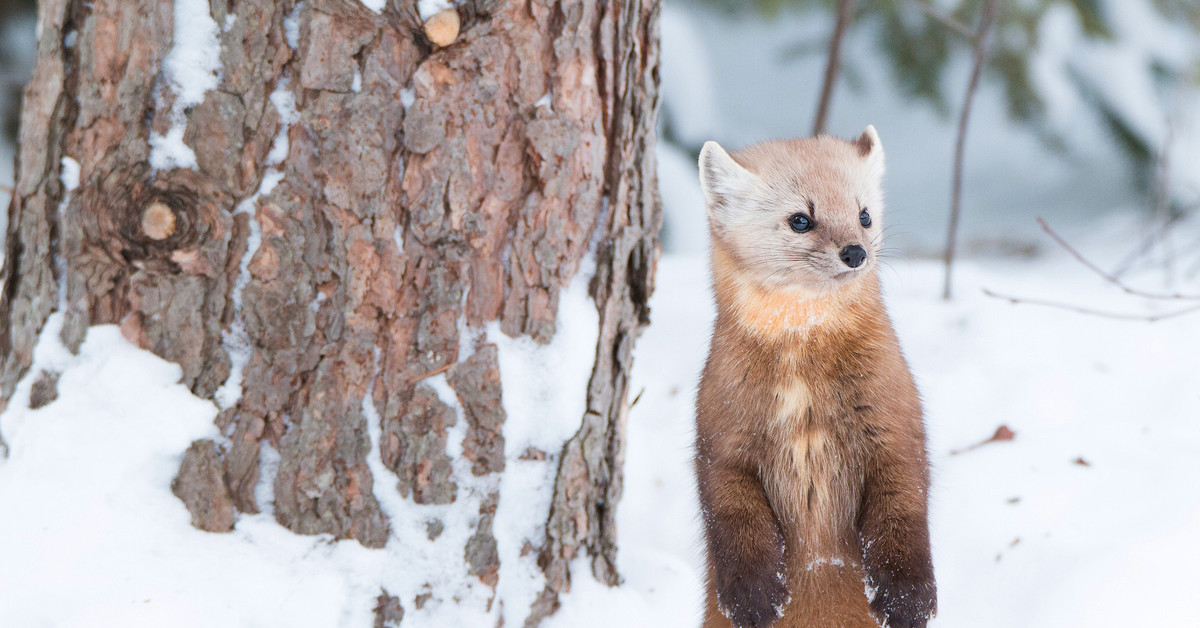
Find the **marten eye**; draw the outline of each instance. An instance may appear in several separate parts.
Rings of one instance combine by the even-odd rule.
[[[863,208],[860,213],[859,218],[860,222],[863,227],[870,227],[872,223],[871,218],[867,209]]]
[[[803,214],[799,213],[789,216],[789,224],[793,231],[800,233],[804,233],[810,231],[814,225],[812,220]]]

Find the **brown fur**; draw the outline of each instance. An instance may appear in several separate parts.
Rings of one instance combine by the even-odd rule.
[[[779,284],[763,282],[764,273],[740,252],[738,241],[713,218],[713,275],[718,314],[697,400],[696,466],[705,525],[709,565],[705,627],[749,626],[874,628],[886,618],[892,628],[923,627],[937,605],[927,524],[928,473],[922,415],[918,395],[881,298],[874,265],[842,281],[818,259],[811,278]],[[851,195],[835,188],[853,178],[837,171],[837,161],[815,161],[797,169],[800,177],[783,176],[782,181],[806,182],[799,194],[809,198],[831,228],[801,241],[806,251],[824,252],[870,237],[869,229],[852,235],[851,222],[832,217],[849,209],[856,220],[860,207],[844,203]],[[818,139],[795,144],[774,143],[736,154],[735,161],[777,194],[779,177],[769,178],[760,159],[784,145],[797,163]],[[873,128],[855,143],[820,137],[822,150],[839,141],[844,154],[834,153],[849,170],[878,144]],[[738,204],[736,189],[713,195],[720,182],[707,182],[711,217],[714,203]],[[767,157],[768,167],[787,169]],[[782,605],[782,617],[776,620],[775,605]],[[874,600],[869,602],[867,588],[875,588]],[[833,184],[821,191],[820,179]]]

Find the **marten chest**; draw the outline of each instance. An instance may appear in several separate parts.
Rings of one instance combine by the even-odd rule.
[[[858,506],[861,466],[852,435],[855,428],[853,414],[838,406],[838,393],[796,374],[773,382],[772,391],[773,405],[768,427],[769,478],[765,478],[773,506],[781,520],[802,529],[806,537],[838,537],[850,524]]]

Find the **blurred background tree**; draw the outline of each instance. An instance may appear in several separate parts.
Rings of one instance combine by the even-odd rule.
[[[11,144],[15,139],[20,101],[20,91],[28,80],[33,63],[35,42],[34,35],[36,2],[32,0],[0,0],[0,93],[0,131],[4,140]]]
[[[880,34],[874,43],[885,62],[895,88],[911,100],[926,102],[946,118],[959,110],[962,86],[946,80],[948,69],[956,59],[971,56],[969,33],[953,27],[957,25],[971,31],[978,22],[985,0],[938,1],[916,0],[856,0],[851,30],[869,28]],[[1051,10],[1061,5],[1072,10],[1085,37],[1102,42],[1116,37],[1104,0],[1003,0],[999,1],[982,80],[1002,87],[1009,118],[1031,129],[1049,146],[1061,151],[1062,139],[1046,121],[1046,99],[1033,75],[1032,61],[1044,35],[1042,25]],[[1099,84],[1094,76],[1078,71],[1071,73],[1073,88],[1104,126],[1115,147],[1127,158],[1139,192],[1153,194],[1157,156],[1156,141],[1129,119],[1112,92]],[[770,20],[785,12],[805,13],[832,21],[840,3],[836,0],[691,0],[739,17],[754,15]],[[1186,64],[1150,55],[1145,59],[1146,69],[1164,100],[1182,85],[1200,85],[1200,59],[1193,58]],[[1152,7],[1167,21],[1186,24],[1200,32],[1200,3],[1195,0],[1151,0]],[[829,46],[827,37],[801,39],[782,53],[794,57],[825,56]],[[840,83],[852,90],[861,89],[862,60],[842,54]]]

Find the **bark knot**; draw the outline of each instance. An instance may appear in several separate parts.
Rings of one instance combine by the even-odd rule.
[[[432,15],[424,24],[424,32],[429,41],[439,47],[445,47],[453,43],[459,35],[461,26],[461,19],[456,9],[449,8]]]
[[[148,204],[143,211],[141,217],[141,231],[152,240],[161,241],[172,235],[175,231],[176,222],[175,215],[169,206],[158,199]]]

